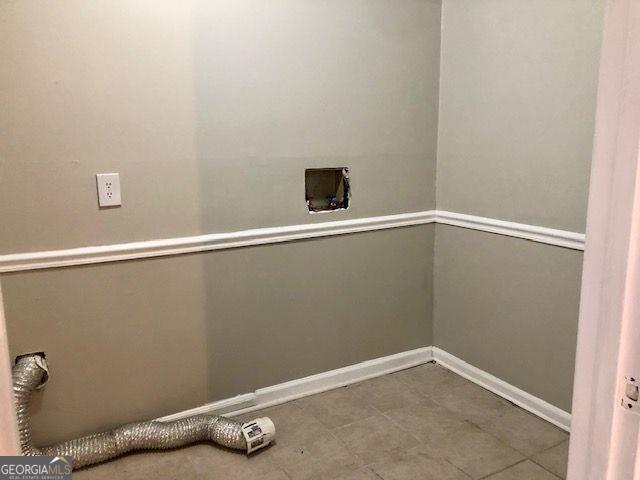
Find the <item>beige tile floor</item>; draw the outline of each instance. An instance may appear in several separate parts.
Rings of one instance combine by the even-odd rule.
[[[277,427],[277,443],[250,457],[205,443],[163,453],[151,452],[135,453],[111,462],[78,471],[73,477],[80,480],[129,479],[176,479],[337,480],[462,480],[477,479],[500,480],[556,480],[566,476],[568,434],[491,393],[435,364],[427,364],[250,414],[245,417],[271,416]]]

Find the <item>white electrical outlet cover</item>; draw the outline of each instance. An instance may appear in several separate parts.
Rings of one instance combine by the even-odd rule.
[[[98,195],[99,206],[103,207],[114,206],[118,206],[122,204],[121,199],[121,194],[119,177],[119,173],[106,173],[104,174],[97,174],[96,176]]]

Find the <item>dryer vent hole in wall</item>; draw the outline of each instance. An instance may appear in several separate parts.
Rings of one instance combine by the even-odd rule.
[[[350,181],[348,168],[344,167],[332,168],[305,169],[305,196],[307,205],[309,212],[321,212],[347,209],[349,207],[350,193]]]

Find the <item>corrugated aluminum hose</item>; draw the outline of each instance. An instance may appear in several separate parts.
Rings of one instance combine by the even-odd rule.
[[[48,370],[43,357],[37,354],[19,357],[12,371],[14,396],[21,448],[23,455],[72,456],[74,469],[105,461],[134,450],[175,448],[196,442],[209,440],[225,447],[251,452],[269,444],[275,435],[275,429],[270,419],[264,418],[245,423],[219,416],[199,415],[171,422],[149,421],[128,424],[107,432],[92,435],[58,444],[45,447],[35,447],[32,443],[29,410],[29,405],[33,392],[48,380]]]

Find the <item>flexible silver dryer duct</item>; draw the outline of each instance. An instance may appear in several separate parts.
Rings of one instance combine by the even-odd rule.
[[[45,384],[48,379],[48,370],[44,357],[39,354],[30,354],[18,358],[12,372],[17,421],[22,451],[23,455],[72,456],[74,469],[108,460],[134,450],[175,448],[199,441],[210,440],[225,447],[252,452],[268,445],[275,438],[275,427],[269,418],[260,418],[245,423],[219,416],[199,415],[171,422],[149,421],[128,424],[107,432],[96,434],[50,446],[38,448],[32,444],[29,411],[30,400],[33,392]]]

